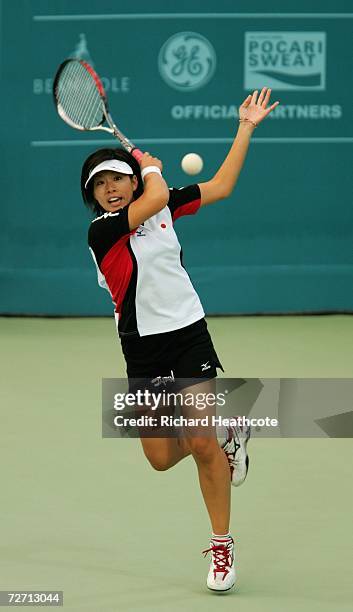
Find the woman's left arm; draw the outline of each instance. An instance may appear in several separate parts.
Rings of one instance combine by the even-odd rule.
[[[217,172],[211,180],[200,184],[199,185],[201,193],[201,206],[209,204],[228,197],[232,192],[235,186],[244,163],[250,142],[251,136],[255,128],[279,103],[278,101],[268,107],[271,93],[271,89],[263,87],[258,98],[258,91],[256,90],[245,99],[239,110],[239,128],[231,148],[227,156]]]

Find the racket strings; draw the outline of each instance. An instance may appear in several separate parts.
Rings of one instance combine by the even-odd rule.
[[[100,111],[96,120],[97,111],[100,107],[100,97],[98,93],[94,82],[89,74],[83,66],[78,62],[73,62],[68,65],[64,76],[63,89],[64,95],[62,104],[71,119],[83,127],[93,127],[101,122],[102,114]]]
[[[67,112],[74,122],[86,128],[97,126],[102,121],[101,100],[94,81],[84,67],[77,63],[70,67],[70,72],[68,76],[69,81],[65,83],[68,90],[66,97]]]
[[[91,127],[97,125],[96,115],[99,110],[98,124],[102,120],[101,105],[101,99],[94,82],[88,72],[84,69],[85,73],[81,74],[80,90],[82,91],[82,95],[76,106],[75,110],[78,114],[80,110],[83,107],[84,120],[86,121],[86,125]],[[86,75],[88,75],[88,80],[86,76]]]
[[[99,126],[104,119],[103,110],[103,103],[95,82],[93,78],[83,65],[78,61],[70,61],[64,68],[57,83],[56,94],[57,100],[62,110],[71,122],[82,128],[88,129]]]
[[[66,72],[63,76],[62,91],[63,89],[63,103],[71,115],[76,118],[78,117],[78,110],[82,107],[82,119],[83,117],[83,113],[82,102],[86,100],[85,95],[87,96],[87,86],[84,85],[84,77],[81,70],[81,65],[73,63],[66,66]]]

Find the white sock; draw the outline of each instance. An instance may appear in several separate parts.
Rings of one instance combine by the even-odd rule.
[[[212,540],[216,539],[219,540],[227,540],[232,539],[232,537],[230,533],[220,535],[214,534],[212,531]]]

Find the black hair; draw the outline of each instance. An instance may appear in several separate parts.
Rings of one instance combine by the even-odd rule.
[[[104,148],[96,151],[87,158],[83,164],[81,174],[81,191],[84,203],[91,210],[95,213],[98,214],[104,211],[97,201],[95,199],[93,195],[93,180],[88,183],[87,188],[85,188],[85,184],[91,171],[99,164],[108,160],[115,159],[126,162],[133,169],[133,174],[137,177],[138,185],[134,193],[134,199],[136,199],[142,195],[143,191],[143,183],[141,175],[141,169],[139,164],[132,154],[121,148]]]

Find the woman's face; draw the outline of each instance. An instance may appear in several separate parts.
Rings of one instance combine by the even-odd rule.
[[[108,170],[103,171],[98,173],[93,178],[93,194],[95,199],[104,210],[108,212],[113,212],[128,205],[133,199],[134,192],[139,184],[135,175],[128,175]]]

